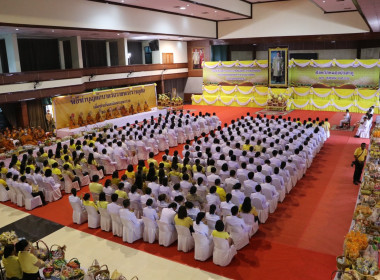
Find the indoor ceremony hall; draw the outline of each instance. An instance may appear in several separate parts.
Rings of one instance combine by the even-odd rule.
[[[97,280],[194,279],[205,280],[240,279],[380,280],[380,39],[380,1],[368,0],[0,0],[0,280]]]

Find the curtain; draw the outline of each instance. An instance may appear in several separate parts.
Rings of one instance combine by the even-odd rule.
[[[0,107],[2,110],[4,116],[11,126],[14,128],[18,127],[18,122],[17,118],[18,114],[21,114],[20,107],[20,103],[8,103],[4,104],[1,104]]]
[[[91,67],[100,67],[107,66],[106,47],[106,41],[90,40],[82,40],[82,46],[83,64],[84,68]]]
[[[32,127],[36,127],[41,126],[46,132],[47,124],[46,126],[45,112],[44,108],[42,104],[42,100],[40,99],[34,99],[36,100],[27,101],[27,105],[29,121],[29,126]]]
[[[30,71],[51,70],[60,69],[58,41],[58,39],[18,39],[19,53],[20,57],[21,69],[24,73],[26,71]]]
[[[5,41],[4,39],[0,40],[0,61],[1,65],[2,73],[7,73],[9,72],[8,65],[8,61],[6,52]],[[0,72],[1,74],[1,70]]]

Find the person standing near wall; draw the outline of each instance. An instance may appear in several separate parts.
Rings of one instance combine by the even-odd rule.
[[[355,169],[353,177],[353,182],[356,186],[357,185],[362,182],[360,180],[361,175],[364,165],[368,152],[366,149],[366,143],[362,143],[360,147],[355,150],[354,155],[354,159],[355,159],[352,163],[355,167]]]

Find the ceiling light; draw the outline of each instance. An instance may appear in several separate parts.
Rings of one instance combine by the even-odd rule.
[[[181,7],[178,9],[184,10],[187,8],[185,7]]]
[[[20,29],[17,28],[14,30],[18,31]]]
[[[326,1],[323,1],[324,4]]]
[[[53,28],[52,32],[55,32]]]
[[[189,7],[191,5],[188,4],[185,6]]]
[[[215,13],[217,13],[216,9],[214,12]]]
[[[122,3],[124,3],[124,0],[121,0]]]
[[[118,36],[121,34],[117,33]]]

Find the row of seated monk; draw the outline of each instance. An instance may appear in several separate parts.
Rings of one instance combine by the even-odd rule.
[[[0,152],[3,152],[14,149],[15,147],[14,143],[18,143],[22,145],[37,145],[38,141],[44,141],[48,138],[45,132],[39,125],[37,128],[30,128],[30,127],[22,129],[23,128],[17,128],[9,129],[7,126],[0,134]]]
[[[143,110],[141,107],[139,102],[135,110],[132,103],[128,110],[124,105],[112,109],[110,108],[107,110],[104,117],[100,109],[96,114],[94,118],[91,111],[87,115],[85,120],[83,116],[83,112],[80,113],[77,119],[75,118],[75,114],[70,114],[69,124],[69,128],[71,129],[97,123],[106,120],[108,120],[125,116],[132,115],[136,113],[147,112],[150,108],[146,101],[145,101]]]

